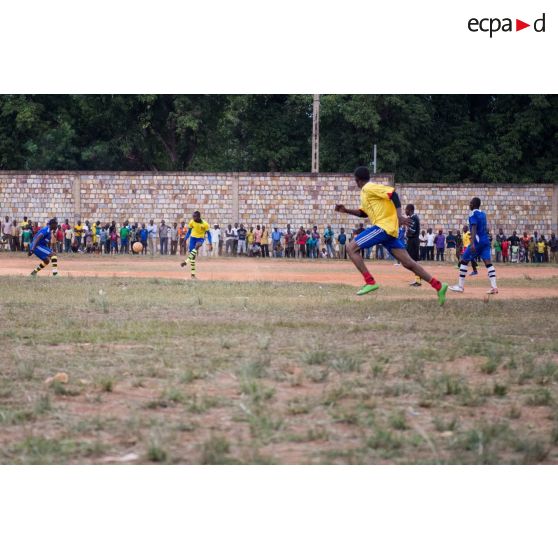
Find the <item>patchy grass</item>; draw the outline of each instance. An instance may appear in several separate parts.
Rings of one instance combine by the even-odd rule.
[[[159,279],[58,278],[56,283],[48,278],[0,277],[0,292],[10,293],[0,301],[0,314],[9,326],[0,330],[0,463],[105,463],[135,453],[135,463],[558,463],[558,343],[554,335],[558,325],[558,298],[480,301],[451,297],[443,310],[433,301],[409,298],[355,297],[352,288],[337,284],[317,289],[310,284],[181,282]],[[69,375],[68,383],[44,381],[62,370]],[[389,290],[406,297],[408,290],[394,284]],[[539,285],[558,288],[553,278]],[[533,278],[528,288],[540,284]]]

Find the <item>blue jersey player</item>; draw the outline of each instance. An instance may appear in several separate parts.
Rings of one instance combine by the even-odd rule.
[[[486,214],[480,210],[481,202],[480,198],[474,197],[470,202],[471,213],[469,217],[469,225],[471,237],[471,242],[462,255],[459,264],[460,271],[458,284],[450,287],[450,290],[457,292],[464,292],[464,284],[467,271],[467,264],[477,258],[482,259],[487,269],[491,287],[487,294],[497,294],[496,272],[491,260],[491,245],[488,230]]]
[[[47,226],[40,229],[33,238],[32,242],[29,248],[28,256],[34,255],[40,259],[41,263],[32,271],[31,275],[36,276],[38,272],[45,268],[48,264],[52,262],[52,272],[53,276],[57,276],[58,272],[58,264],[57,255],[50,249],[51,235],[57,228],[58,223],[56,218],[49,221]]]

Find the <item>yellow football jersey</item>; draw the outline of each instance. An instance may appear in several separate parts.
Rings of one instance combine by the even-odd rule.
[[[469,231],[468,231],[464,233],[463,233],[462,237],[463,241],[463,245],[465,249],[466,248],[470,245],[471,241],[471,235]]]
[[[209,224],[203,220],[199,223],[191,219],[188,226],[191,231],[191,237],[203,239],[210,228]]]
[[[393,187],[381,184],[369,182],[361,189],[361,200],[360,209],[367,214],[372,224],[381,228],[389,235],[398,238],[399,226],[396,208],[391,200],[391,196],[395,190]]]

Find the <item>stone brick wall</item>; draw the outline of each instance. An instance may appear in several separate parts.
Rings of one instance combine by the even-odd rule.
[[[71,174],[36,174],[0,173],[0,211],[2,223],[6,215],[19,219],[25,216],[36,218],[42,221],[46,220],[48,216],[57,215],[63,215],[72,216],[74,212],[72,187],[74,178]]]
[[[331,224],[336,231],[342,226],[353,228],[360,220],[333,212],[336,202],[357,208],[360,196],[351,175],[338,174],[212,173],[46,172],[42,173],[0,172],[0,217],[8,216],[20,219],[24,215],[42,222],[55,215],[59,218],[121,222],[125,220],[144,222],[150,219],[176,221],[189,217],[198,207],[207,221],[224,225],[235,222],[284,226],[289,222],[293,227]],[[481,198],[492,228],[502,227],[507,231],[538,230],[545,233],[558,228],[558,189],[557,185],[455,184],[396,184],[403,204],[414,203],[425,227],[449,229],[459,227],[466,223],[470,198],[476,195]],[[377,175],[374,180],[385,183],[393,183],[393,175]]]

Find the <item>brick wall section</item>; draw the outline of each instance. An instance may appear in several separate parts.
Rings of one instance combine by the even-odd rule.
[[[232,188],[236,177],[231,174],[212,175],[194,174],[142,174],[122,173],[100,174],[80,174],[81,192],[81,218],[86,219],[94,218],[103,221],[115,220],[120,223],[126,220],[142,222],[153,218],[158,223],[162,218],[171,223],[189,217],[194,209],[200,208],[206,220],[221,223],[228,222],[232,217]]]
[[[151,219],[173,222],[189,216],[198,207],[209,223],[219,223],[223,226],[236,221],[248,224],[285,225],[290,222],[294,227],[331,224],[337,231],[341,225],[352,229],[360,220],[333,212],[336,202],[357,208],[359,196],[351,175],[337,174],[182,173],[50,172],[40,173],[0,172],[0,218],[9,215],[19,219],[25,215],[42,222],[55,214],[60,219],[84,219],[145,221]],[[427,184],[396,184],[403,204],[410,202],[415,204],[425,226],[445,229],[459,227],[466,223],[469,199],[475,195],[481,198],[492,228],[502,227],[507,231],[538,230],[546,234],[557,226],[558,190],[557,185]],[[380,175],[375,180],[385,183],[393,183],[393,175]]]
[[[58,215],[74,216],[72,188],[74,176],[70,174],[32,174],[0,173],[0,212],[3,223],[6,215],[19,219],[26,216],[46,221],[47,216]]]

